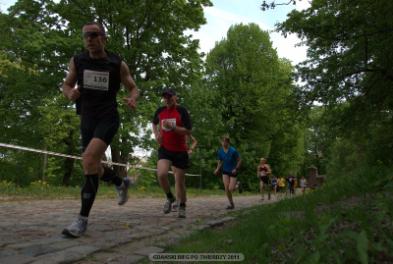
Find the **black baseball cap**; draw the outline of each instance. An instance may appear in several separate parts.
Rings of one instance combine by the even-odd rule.
[[[162,92],[162,96],[168,95],[171,96],[175,96],[176,94],[176,92],[172,89],[168,88],[166,89]]]

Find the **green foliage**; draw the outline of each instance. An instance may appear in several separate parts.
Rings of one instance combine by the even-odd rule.
[[[0,46],[0,93],[1,97],[0,112],[7,113],[2,125],[7,128],[0,141],[74,155],[79,155],[78,119],[75,115],[72,104],[64,99],[57,88],[62,81],[70,57],[82,49],[80,34],[82,25],[96,19],[104,25],[108,36],[108,49],[121,54],[129,66],[141,92],[138,110],[133,114],[120,102],[121,126],[111,146],[113,161],[137,163],[138,159],[129,155],[138,146],[150,150],[157,147],[151,136],[150,124],[153,113],[160,103],[160,92],[163,86],[176,88],[180,97],[180,103],[189,109],[194,125],[193,134],[200,144],[191,159],[190,173],[202,175],[202,182],[198,177],[188,179],[188,185],[198,187],[219,188],[221,180],[211,173],[216,165],[216,151],[220,147],[218,139],[224,133],[230,133],[244,160],[240,179],[249,186],[253,185],[256,161],[259,157],[271,155],[273,164],[277,173],[296,172],[302,159],[301,124],[295,122],[298,108],[291,80],[292,66],[286,61],[278,59],[269,39],[268,33],[261,30],[255,24],[233,26],[228,32],[228,36],[207,57],[206,74],[202,71],[203,63],[197,51],[198,43],[188,35],[187,30],[198,29],[204,22],[203,7],[211,5],[208,0],[188,1],[135,1],[132,9],[124,8],[124,3],[117,1],[109,5],[101,1],[62,1],[56,2],[45,0],[34,2],[19,0],[10,9],[8,14],[0,14],[1,35],[5,37]],[[32,181],[45,180],[51,185],[76,185],[81,179],[82,170],[79,163],[67,159],[36,156],[4,150],[5,155],[1,160],[1,178],[25,185]],[[146,172],[139,172],[147,175],[140,178],[142,187],[156,185],[155,176]],[[123,89],[119,94],[119,103],[127,94]],[[148,162],[150,167],[155,167],[155,155]],[[17,170],[23,171],[24,176],[17,176]],[[20,161],[18,169],[14,160]]]
[[[331,147],[336,138],[337,133],[332,132],[334,125],[332,125],[332,120],[328,119],[331,117],[327,114],[330,113],[322,106],[315,106],[309,110],[308,120],[306,122],[306,126],[307,128],[304,132],[305,150],[304,148],[305,158],[303,165],[303,173],[305,174],[308,167],[315,166],[320,174],[325,174],[327,169],[327,158]]]
[[[218,188],[220,181],[213,173],[215,167],[217,163],[216,159],[217,157],[216,153],[217,149],[220,145],[219,141],[220,133],[223,127],[223,123],[217,112],[216,92],[209,87],[209,85],[205,82],[201,80],[193,83],[192,89],[188,90],[181,94],[182,103],[189,110],[192,122],[192,133],[199,143],[190,158],[190,167],[188,172],[202,175],[202,186],[205,188]],[[187,183],[195,187],[199,187],[200,185],[199,178],[187,179]]]
[[[200,77],[201,55],[197,53],[198,43],[185,33],[188,29],[198,29],[204,22],[203,7],[211,5],[210,1],[205,0],[191,1],[136,1],[131,8],[124,8],[124,2],[118,1],[109,4],[101,1],[64,1],[54,2],[49,0],[33,1],[18,0],[9,10],[9,14],[0,14],[0,33],[3,37],[0,46],[0,112],[4,118],[1,125],[7,129],[0,139],[4,142],[51,150],[78,156],[79,150],[76,146],[79,142],[77,119],[73,112],[72,104],[60,98],[58,87],[63,80],[70,57],[82,50],[81,29],[83,24],[96,20],[102,23],[108,32],[108,49],[121,54],[129,66],[141,92],[139,107],[137,113],[132,113],[121,103],[119,107],[122,125],[112,147],[112,158],[116,161],[125,163],[137,145],[148,149],[154,146],[148,128],[153,114],[159,103],[160,90],[162,86],[175,87],[179,91],[191,90],[191,83]],[[81,169],[68,160],[50,159],[46,168],[42,168],[42,157],[28,159],[19,155],[18,159],[22,165],[18,169],[14,161],[16,156],[12,151],[4,150],[5,157],[0,160],[2,168],[0,178],[14,180],[21,183],[16,177],[16,170],[22,171],[26,174],[21,178],[26,184],[44,177],[52,184],[74,184],[80,179]],[[119,102],[127,95],[123,90],[119,95]],[[142,131],[146,132],[144,136],[140,136]],[[137,160],[132,156],[131,162]]]
[[[129,175],[133,175],[136,179],[136,186],[139,190],[140,188],[144,189],[158,186],[158,182],[157,180],[156,173],[153,171],[141,169],[132,169],[129,173]],[[150,159],[146,162],[141,162],[141,166],[145,168],[155,168],[157,163],[157,155],[155,152]]]
[[[261,30],[256,24],[240,25],[231,26],[227,34],[227,39],[223,39],[207,56],[207,79],[214,101],[216,114],[220,117],[222,126],[217,128],[216,135],[229,134],[235,147],[239,150],[243,160],[242,172],[250,186],[255,174],[255,169],[261,156],[269,157],[274,173],[278,175],[291,173],[296,174],[303,160],[302,132],[303,126],[299,119],[298,104],[294,95],[295,90],[291,82],[292,67],[288,61],[278,59],[276,52],[272,47],[268,33]]]
[[[191,89],[191,83],[200,77],[201,59],[197,51],[198,42],[193,40],[185,32],[190,29],[198,29],[205,21],[203,14],[203,7],[211,5],[209,0],[187,1],[146,1],[140,0],[132,3],[132,8],[125,8],[123,1],[116,1],[110,4],[100,1],[79,1],[77,5],[72,1],[63,0],[54,8],[58,14],[68,22],[73,35],[79,35],[83,24],[95,20],[101,22],[107,30],[108,38],[108,49],[121,54],[128,65],[141,92],[139,103],[140,107],[136,113],[131,113],[124,104],[120,104],[121,126],[117,135],[112,144],[112,158],[118,162],[126,162],[137,145],[150,148],[155,147],[150,138],[150,131],[146,129],[150,124],[153,114],[159,103],[160,92],[163,86],[175,87],[180,93]],[[122,91],[119,95],[119,101],[128,94]],[[146,131],[146,136],[140,138],[141,131]]]
[[[1,180],[0,183],[0,190],[1,190],[7,193],[14,193],[16,191],[17,187],[14,182],[9,181],[5,180]]]
[[[320,168],[323,173],[327,167],[328,173],[334,174],[338,171],[348,171],[364,163],[373,165],[380,164],[393,165],[392,146],[392,95],[390,91],[393,85],[392,70],[393,53],[388,44],[393,40],[393,22],[387,17],[393,10],[393,2],[386,0],[379,1],[365,0],[355,2],[347,0],[343,1],[319,0],[311,2],[311,7],[302,11],[293,11],[285,22],[278,25],[278,29],[284,34],[295,33],[303,39],[308,48],[308,59],[297,66],[299,75],[305,83],[301,90],[301,100],[304,105],[311,105],[318,101],[324,105],[323,115],[318,118],[311,117],[311,121],[318,121],[309,125],[310,129],[305,136],[312,141],[306,140],[311,154],[307,160]]]
[[[351,101],[360,96],[369,103],[382,103],[377,107],[382,108],[388,107],[391,96],[387,92],[387,88],[391,85],[392,79],[390,75],[392,50],[385,44],[391,42],[393,25],[391,20],[386,16],[393,8],[391,1],[385,0],[376,2],[371,0],[362,0],[355,4],[350,0],[342,1],[321,0],[313,1],[309,9],[302,11],[293,11],[287,20],[278,27],[284,34],[292,32],[297,34],[304,39],[309,48],[309,59],[299,66],[300,73],[307,81],[306,87],[309,92],[308,97],[329,104],[339,103],[343,100]]]
[[[31,187],[41,190],[42,191],[44,191],[51,187],[50,186],[48,182],[40,180],[32,182],[30,184]]]
[[[2,180],[4,181],[0,181],[0,198],[4,200],[21,200],[58,199],[56,200],[71,199],[76,200],[80,199],[80,195],[81,187],[76,185],[74,186],[62,186],[50,185],[48,182],[40,180],[32,182],[29,185],[22,187],[16,185],[12,182]],[[163,198],[165,195],[160,187],[157,185],[149,187],[139,185],[132,185],[129,194],[131,199],[145,198],[148,197]],[[106,184],[101,181],[99,187],[97,199],[114,199],[118,196],[112,184]],[[193,188],[187,188],[187,197],[210,196],[222,196],[222,191],[197,189]]]
[[[273,79],[278,70],[278,65],[277,56],[271,45],[267,32],[263,32],[256,24],[244,25],[241,24],[236,26],[232,26],[227,34],[227,38],[218,43],[214,49],[208,54],[207,61],[207,72],[209,77],[208,81],[212,89],[216,91],[217,108],[224,123],[224,131],[221,133],[229,133],[236,142],[243,138],[247,138],[251,132],[257,130],[264,131],[270,120],[270,115],[275,113],[272,111],[273,105],[268,102],[277,98],[273,95],[274,85]],[[268,138],[268,135],[258,133],[261,140]]]
[[[390,234],[393,230],[392,221],[393,206],[392,205],[391,187],[385,183],[392,181],[391,167],[364,167],[351,174],[336,175],[329,180],[325,186],[304,196],[282,201],[272,205],[265,205],[239,212],[239,216],[236,221],[223,228],[202,231],[194,234],[177,245],[169,248],[166,252],[182,252],[186,253],[207,252],[225,253],[234,252],[244,253],[245,257],[244,263],[371,263],[390,262],[393,258]]]
[[[37,148],[45,147],[44,140],[45,133],[40,126],[42,119],[41,110],[45,105],[46,100],[51,101],[60,92],[57,88],[63,77],[66,63],[64,50],[72,45],[73,40],[56,27],[57,20],[51,16],[51,1],[45,1],[19,1],[9,9],[9,14],[0,14],[0,22],[1,26],[0,33],[3,37],[0,46],[2,62],[0,66],[0,112],[3,117],[0,122],[2,127],[6,128],[0,137],[0,141],[2,142]],[[4,150],[5,156],[0,160],[2,168],[0,178],[12,180],[19,185],[26,185],[30,182],[41,179],[43,172],[43,157],[35,154],[27,153],[19,153],[14,150]]]

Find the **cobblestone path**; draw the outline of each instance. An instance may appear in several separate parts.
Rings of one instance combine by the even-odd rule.
[[[176,212],[165,215],[162,212],[163,199],[153,198],[132,198],[123,206],[118,206],[115,200],[103,199],[98,199],[95,203],[89,218],[89,225],[85,236],[77,239],[64,238],[61,234],[62,229],[68,225],[76,216],[79,211],[80,200],[45,200],[23,201],[0,201],[0,264],[17,264],[32,263],[36,264],[55,263],[87,263],[91,264],[114,263],[136,263],[150,254],[163,252],[165,247],[178,241],[196,230],[207,228],[233,219],[225,208],[228,202],[224,196],[209,196],[207,197],[190,197],[187,206],[187,219],[179,219]],[[260,196],[235,196],[236,210],[253,206],[261,203]]]

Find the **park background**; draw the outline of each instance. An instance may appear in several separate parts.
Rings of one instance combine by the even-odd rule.
[[[393,53],[391,46],[393,39],[393,2],[389,0],[368,0],[350,1],[314,0],[300,8],[290,11],[300,1],[274,2],[257,1],[246,14],[273,17],[274,26],[256,21],[237,21],[224,30],[226,34],[197,32],[207,21],[224,13],[209,8],[212,3],[223,8],[236,2],[239,13],[248,1],[106,1],[102,0],[86,1],[34,1],[18,0],[0,13],[0,142],[80,156],[78,119],[73,104],[65,99],[60,90],[71,55],[82,50],[81,26],[88,21],[98,20],[105,25],[109,36],[108,49],[121,54],[129,66],[141,92],[138,109],[133,113],[120,103],[121,127],[111,147],[110,156],[113,161],[155,168],[157,147],[149,130],[153,112],[161,104],[160,93],[165,86],[177,89],[181,104],[189,109],[194,126],[193,134],[199,141],[189,172],[202,175],[202,183],[198,177],[187,178],[188,187],[201,187],[205,190],[221,188],[220,180],[213,175],[220,135],[230,134],[233,144],[241,154],[243,163],[239,177],[247,191],[257,191],[256,167],[260,157],[267,157],[276,176],[307,175],[307,169],[313,165],[326,178],[322,187],[304,196],[256,208],[241,217],[227,229],[201,232],[172,250],[178,252],[243,252],[250,263],[392,263],[393,168]],[[0,193],[2,197],[30,187],[45,195],[52,189],[61,188],[53,197],[60,196],[67,188],[77,190],[82,181],[81,164],[73,160],[2,148],[0,152]],[[139,176],[136,188],[158,190],[154,173],[141,170],[126,171],[117,168],[119,176],[130,174]],[[305,48],[298,50],[292,49],[296,37]],[[151,154],[144,158],[136,154],[142,149]],[[276,42],[277,34],[291,37]],[[206,44],[206,37],[214,40],[214,45]],[[119,94],[119,102],[126,94]]]

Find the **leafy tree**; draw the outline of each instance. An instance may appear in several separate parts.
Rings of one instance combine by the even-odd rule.
[[[112,151],[112,159],[118,162],[126,162],[136,145],[151,146],[152,142],[149,138],[149,131],[150,121],[155,109],[159,104],[160,92],[163,86],[173,87],[180,91],[190,90],[192,82],[200,77],[201,58],[197,51],[198,41],[192,40],[190,36],[184,33],[189,29],[198,29],[205,21],[203,14],[203,6],[211,5],[210,1],[205,0],[189,1],[149,1],[141,0],[132,2],[132,7],[125,8],[126,1],[115,1],[109,5],[107,1],[79,1],[77,5],[72,1],[63,0],[57,5],[56,9],[60,16],[66,20],[73,33],[79,34],[83,24],[90,21],[97,20],[102,23],[107,30],[109,39],[108,48],[122,55],[129,66],[135,80],[141,91],[140,108],[136,113],[130,113],[123,104],[120,108],[122,125],[111,147]],[[146,137],[139,137],[142,131],[147,131]],[[123,176],[126,171],[119,171]],[[127,96],[121,92],[120,97]]]
[[[190,158],[191,164],[189,171],[192,173],[202,175],[202,187],[215,188],[219,186],[220,180],[213,173],[216,163],[217,155],[216,153],[217,149],[220,145],[220,135],[224,125],[217,110],[217,104],[215,91],[210,88],[205,80],[201,80],[192,84],[192,89],[188,91],[184,95],[184,100],[180,101],[189,109],[193,126],[192,133],[197,140],[198,144],[196,149]],[[200,185],[199,178],[187,178],[187,184],[197,187]]]
[[[258,160],[261,156],[272,157],[272,164],[278,174],[287,173],[289,169],[296,173],[302,160],[302,151],[298,151],[298,140],[301,135],[301,126],[296,129],[297,121],[296,115],[298,107],[294,95],[294,88],[291,82],[291,76],[292,68],[287,61],[279,60],[275,51],[272,47],[268,33],[261,30],[256,24],[242,25],[231,26],[227,34],[227,38],[218,43],[212,51],[207,55],[207,78],[210,88],[214,91],[215,97],[216,110],[221,117],[223,126],[220,134],[227,133],[233,138],[233,145],[237,147],[241,154],[243,161],[244,181],[251,185],[255,179],[249,175],[255,175],[255,168]],[[296,162],[289,164],[295,154]],[[285,159],[283,153],[287,154]]]
[[[75,109],[67,107],[67,102],[62,94],[51,99],[45,100],[43,106],[38,107],[41,117],[39,127],[43,137],[43,145],[45,149],[49,149],[56,152],[79,156],[81,152],[80,146],[79,125],[79,119],[75,114]],[[61,158],[55,157],[49,159],[48,168],[44,168],[45,172],[44,176],[46,181],[52,184],[61,184],[67,186],[71,184],[75,185],[81,181],[82,170],[80,162],[70,158]],[[79,173],[74,173],[75,167],[77,167]],[[73,174],[78,175],[81,177],[72,177]],[[79,166],[74,166],[76,162]],[[60,179],[59,175],[64,175]]]
[[[306,112],[300,110],[297,93],[297,87],[293,85],[293,81],[292,77],[293,68],[289,61],[285,60],[279,60],[279,70],[276,74],[277,84],[278,87],[275,93],[277,100],[273,102],[275,123],[276,130],[271,139],[271,150],[269,156],[269,161],[274,168],[274,174],[285,176],[290,174],[295,175],[298,173],[304,161],[304,142],[305,116]]]
[[[261,31],[256,24],[244,25],[241,24],[236,26],[232,26],[227,33],[227,38],[218,43],[214,49],[208,54],[207,61],[207,73],[209,77],[209,84],[211,88],[217,91],[217,106],[225,127],[222,133],[228,133],[233,137],[235,141],[240,141],[241,138],[257,138],[266,139],[270,131],[266,129],[272,117],[272,105],[266,103],[277,98],[274,94],[275,84],[274,76],[278,71],[278,61],[276,53],[272,47],[269,38],[268,33]],[[266,131],[264,134],[256,131]]]
[[[393,100],[390,90],[393,84],[393,53],[389,45],[393,38],[393,23],[389,17],[393,10],[393,2],[385,0],[378,1],[364,0],[354,2],[347,0],[341,1],[319,0],[311,2],[311,7],[303,11],[292,11],[287,20],[277,27],[284,33],[297,33],[308,46],[308,59],[298,66],[299,75],[305,83],[302,89],[304,103],[311,106],[316,100],[326,106],[329,113],[334,116],[330,124],[334,127],[338,128],[337,141],[332,141],[332,159],[340,151],[337,142],[346,142],[340,145],[360,155],[354,155],[359,164],[382,162],[390,165],[393,161],[391,141],[391,127]],[[370,141],[374,144],[364,144]]]
[[[16,67],[9,67],[0,64],[2,74],[0,82],[1,90],[1,96],[0,111],[6,113],[1,121],[3,126],[7,128],[6,132],[1,135],[1,141],[31,147],[42,148],[45,144],[44,131],[41,130],[42,118],[40,107],[44,107],[48,99],[60,94],[58,86],[64,76],[64,70],[66,66],[65,58],[70,59],[66,51],[72,48],[74,41],[59,27],[57,18],[51,11],[54,2],[48,1],[18,1],[9,10],[9,14],[0,14],[0,22],[1,26],[0,33],[3,37],[0,46],[2,60]],[[22,177],[23,181],[14,180],[21,184],[26,184],[33,180],[41,179],[43,166],[42,157],[35,154],[19,153],[12,151],[7,151],[7,157],[18,155],[18,166],[14,163],[10,166],[25,173]],[[19,177],[20,173],[6,173],[8,178]]]
[[[137,144],[146,147],[153,146],[148,133],[142,137],[138,136],[150,125],[151,116],[159,103],[160,89],[164,86],[174,87],[181,91],[190,90],[192,81],[200,77],[201,58],[197,51],[198,43],[185,33],[187,29],[196,29],[205,22],[202,6],[212,5],[208,0],[189,1],[133,1],[131,9],[124,6],[132,2],[122,1],[109,2],[100,0],[92,1],[65,1],[55,2],[47,0],[33,1],[19,0],[9,10],[9,14],[1,14],[0,21],[2,26],[1,34],[6,40],[0,44],[1,50],[10,62],[18,61],[29,72],[34,72],[35,79],[25,83],[18,82],[24,97],[35,99],[22,104],[25,109],[30,104],[33,109],[23,111],[30,114],[26,119],[33,124],[27,132],[37,131],[37,138],[31,141],[40,146],[46,145],[43,135],[47,135],[52,127],[45,125],[39,129],[50,129],[46,131],[39,131],[36,125],[41,117],[44,125],[53,119],[47,111],[40,115],[37,105],[41,109],[54,107],[44,98],[55,98],[59,93],[58,86],[64,77],[69,59],[74,53],[82,50],[81,25],[94,20],[100,21],[108,31],[109,42],[108,49],[120,53],[128,64],[141,91],[140,107],[137,113],[130,113],[124,105],[120,105],[122,123],[119,133],[112,146],[112,158],[119,162],[125,162]],[[65,118],[58,122],[59,130],[69,129],[74,124],[71,118]],[[67,146],[61,133],[57,137],[49,139],[59,142],[59,150],[74,151]],[[60,113],[66,117],[70,104],[62,100],[57,100]],[[15,93],[15,88],[7,83],[3,85],[10,94]],[[14,110],[15,118],[20,123],[21,114]],[[26,89],[27,83],[34,84],[35,90]],[[10,103],[4,101],[4,111]],[[15,124],[6,124],[13,128],[17,131]],[[10,77],[4,81],[12,83]],[[33,146],[24,141],[23,145]],[[26,123],[19,127],[27,128]],[[122,93],[119,100],[126,95]],[[29,97],[29,92],[35,95]],[[24,140],[28,137],[20,136]],[[123,175],[126,171],[120,171]]]

